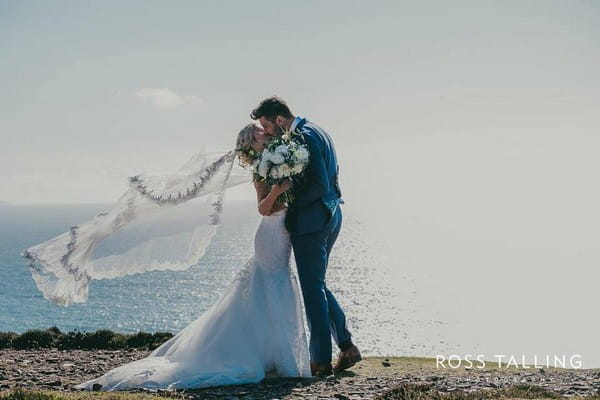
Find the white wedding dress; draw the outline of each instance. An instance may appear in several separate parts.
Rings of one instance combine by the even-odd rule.
[[[114,368],[103,375],[75,386],[76,388],[92,390],[95,384],[101,384],[100,390],[123,390],[135,388],[166,389],[196,388],[214,386],[253,383],[261,381],[268,374],[283,377],[307,377],[311,376],[300,289],[295,275],[290,266],[291,243],[284,225],[286,209],[269,216],[263,217],[255,235],[255,253],[238,273],[234,280],[218,301],[197,319],[153,351],[145,358]]]

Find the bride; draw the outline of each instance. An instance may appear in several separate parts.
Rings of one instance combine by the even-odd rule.
[[[274,201],[289,188],[289,184],[275,185],[269,191],[261,182],[255,182],[259,211],[263,216],[255,235],[254,252],[218,301],[202,315],[174,336],[150,353],[147,357],[115,368],[98,377],[75,386],[79,389],[111,391],[137,388],[174,389],[253,383],[263,380],[267,374],[282,377],[311,377],[308,347],[305,333],[300,291],[296,276],[290,267],[291,241],[284,225],[286,209]],[[258,122],[247,126],[240,131],[237,141],[238,155],[242,163],[250,161],[246,156],[253,151],[259,154],[263,149],[267,138]],[[42,257],[33,247],[24,255],[39,264]],[[96,272],[100,269],[96,265],[78,276]],[[45,297],[59,296],[46,290]]]

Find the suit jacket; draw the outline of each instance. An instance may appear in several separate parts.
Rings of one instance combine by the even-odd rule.
[[[291,189],[295,199],[290,205],[287,212],[285,222],[286,229],[293,235],[305,234],[320,231],[326,226],[333,216],[338,206],[342,203],[341,192],[338,181],[339,168],[336,153],[332,139],[324,130],[315,124],[302,118],[296,127],[296,131],[300,133],[298,140],[306,144],[309,152],[309,161],[305,171],[305,178],[303,184],[295,185]]]

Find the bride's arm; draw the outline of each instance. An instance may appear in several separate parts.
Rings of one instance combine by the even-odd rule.
[[[275,203],[278,196],[280,195],[290,188],[290,182],[287,182],[280,185],[273,185],[270,191],[268,191],[265,183],[255,181],[254,183],[257,194],[258,206],[258,210],[261,215],[269,215],[286,207]]]

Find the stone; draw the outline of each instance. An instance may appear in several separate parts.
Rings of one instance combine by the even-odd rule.
[[[490,390],[515,384],[522,379],[529,380],[531,385],[541,387],[559,394],[574,393],[578,396],[598,394],[600,389],[600,373],[596,370],[559,370],[549,369],[542,373],[538,369],[526,371],[477,370],[443,371],[423,367],[407,370],[398,367],[392,358],[369,361],[377,373],[370,372],[371,368],[362,368],[361,364],[368,367],[368,356],[364,362],[351,369],[351,374],[344,374],[326,379],[285,379],[271,378],[259,384],[203,389],[180,389],[175,397],[181,400],[194,400],[199,399],[214,400],[228,398],[241,400],[260,399],[328,399],[335,400],[374,399],[381,393],[402,383],[427,385],[440,392],[472,392],[478,390]],[[0,349],[0,378],[0,387],[4,390],[19,387],[32,388],[50,388],[67,392],[79,392],[74,386],[87,380],[98,377],[109,369],[146,356],[151,351],[141,350],[125,351],[121,352],[76,350],[67,351],[48,349],[21,351],[10,349]],[[46,363],[44,357],[60,359],[58,363]],[[37,361],[25,364],[19,362],[24,359]],[[15,359],[17,363],[5,363],[5,359]],[[149,393],[142,390],[133,390],[132,393]],[[388,363],[391,367],[383,367],[383,362]],[[101,386],[97,384],[94,390],[100,390]],[[159,390],[159,395],[167,392]]]

